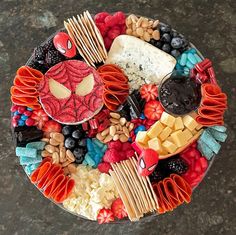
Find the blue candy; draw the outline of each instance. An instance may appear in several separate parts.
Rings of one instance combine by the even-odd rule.
[[[44,148],[46,144],[46,142],[42,141],[37,141],[35,142],[31,142],[26,145],[26,148],[33,148],[37,150],[44,150]]]
[[[18,121],[18,126],[24,126],[25,125],[25,121],[20,119]]]
[[[187,53],[192,53],[193,54],[197,53],[196,49],[194,48],[192,48],[188,50]]]
[[[19,114],[18,110],[17,112],[16,110],[13,114],[13,116],[15,116]]]
[[[88,165],[92,167],[95,166],[95,162],[89,154],[88,153],[85,155],[85,159]]]
[[[36,155],[38,156],[34,158],[23,156],[20,157],[20,165],[26,165],[38,163],[42,162],[42,158],[41,155]]]
[[[199,138],[197,147],[198,149],[202,154],[204,156],[209,160],[211,160],[214,155],[215,155],[213,151],[201,140]]]
[[[102,156],[98,154],[96,154],[93,159],[94,159],[95,163],[96,168],[97,166],[101,161],[102,157]]]
[[[181,56],[179,64],[182,66],[185,66],[187,62],[187,54],[185,53],[184,52]]]
[[[21,120],[25,121],[26,120],[28,119],[28,116],[24,115],[21,115]]]
[[[209,129],[213,129],[220,132],[226,132],[227,128],[224,126],[213,126],[209,127]]]
[[[102,148],[103,148],[104,144],[97,139],[95,137],[93,140],[92,138],[93,145],[94,143],[97,147]],[[105,144],[105,146],[106,146],[106,145]]]
[[[146,131],[146,129],[144,125],[138,125],[140,126],[136,127],[134,131],[134,132],[136,136],[138,132],[141,131]]]
[[[197,61],[197,63],[200,63],[202,60],[198,54],[196,53],[195,52],[194,56]]]
[[[25,165],[25,169],[24,167],[26,173],[28,174],[26,175],[31,175],[33,171],[37,169],[39,167],[40,163],[35,163],[37,164],[30,164],[26,166]]]
[[[189,61],[187,61],[186,66],[190,69],[194,68],[194,64],[193,64]]]
[[[87,138],[86,142],[87,140],[87,146],[88,152],[93,152],[94,150],[93,144],[91,140],[92,139]]]
[[[24,156],[30,158],[36,158],[37,154],[37,149],[33,148],[17,147],[16,148],[16,155],[20,157],[20,156]]]
[[[145,113],[141,113],[140,117],[138,117],[142,120],[144,120],[146,118],[144,114]]]
[[[192,53],[188,53],[188,59],[193,65],[197,63],[197,61],[195,57]]]
[[[221,147],[221,146],[212,136],[209,132],[210,131],[205,130],[200,137],[200,141],[201,139],[203,143],[204,142],[213,152],[217,154],[219,151]]]
[[[225,142],[226,138],[227,138],[227,134],[223,132],[220,132],[214,129],[209,128],[207,129],[209,132],[217,141],[221,142]]]
[[[27,108],[28,111],[33,111],[33,109],[28,107]]]

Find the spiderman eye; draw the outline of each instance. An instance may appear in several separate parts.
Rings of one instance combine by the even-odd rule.
[[[156,164],[152,165],[152,166],[148,168],[148,171],[151,171],[149,172],[153,171],[157,164]]]
[[[66,50],[60,47],[58,47],[57,50],[61,52],[63,54],[67,53],[66,52]]]
[[[142,157],[140,160],[140,167],[143,169],[147,168],[146,167],[146,165]]]
[[[72,48],[72,44],[70,40],[68,40],[67,43],[67,48],[70,50]]]
[[[49,89],[53,96],[57,98],[58,99],[63,99],[67,98],[71,96],[71,91],[66,87],[61,84],[53,79],[50,78],[49,81]]]
[[[76,88],[75,93],[80,96],[85,96],[89,94],[93,90],[94,84],[94,79],[93,74],[90,74],[82,80],[79,84],[77,84]]]

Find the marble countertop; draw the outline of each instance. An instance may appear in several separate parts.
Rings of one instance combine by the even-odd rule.
[[[0,181],[0,234],[7,235],[20,234],[95,234],[165,234],[169,235],[182,234],[207,234],[236,234],[236,186],[236,146],[235,142],[236,128],[236,51],[235,46],[236,42],[235,29],[236,16],[235,12],[236,2],[228,0],[203,1],[185,0],[141,0],[119,1],[69,0],[63,1],[49,0],[1,0],[0,9],[0,113],[1,120],[0,125],[1,134],[0,139],[1,150],[0,157],[1,162]],[[83,220],[67,213],[43,197],[37,189],[31,184],[20,166],[14,153],[14,149],[11,139],[9,113],[10,105],[9,90],[17,68],[25,63],[34,47],[46,38],[57,29],[63,26],[63,20],[87,9],[93,14],[104,10],[112,12],[119,10],[153,17],[169,23],[174,28],[188,37],[190,41],[194,43],[204,56],[213,60],[216,74],[223,91],[228,94],[229,102],[229,109],[226,114],[225,119],[229,137],[215,161],[208,175],[194,193],[191,204],[179,207],[172,213],[156,217],[151,217],[137,223],[110,224],[100,226],[96,223]]]

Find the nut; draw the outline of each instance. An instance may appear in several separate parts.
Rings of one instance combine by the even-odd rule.
[[[68,160],[62,163],[62,167],[64,167],[68,166],[71,162]]]
[[[66,161],[66,148],[65,147],[61,147],[59,151],[60,162],[62,162]]]
[[[52,155],[52,163],[55,164],[59,164],[59,154],[56,152],[55,151]]]
[[[73,162],[75,161],[75,158],[72,152],[68,149],[67,151],[66,149],[66,157],[68,161]]]
[[[154,21],[154,22],[152,27],[155,28],[159,25],[159,20],[158,20]]]
[[[140,27],[136,29],[136,32],[138,36],[142,37],[144,33],[144,32],[143,28]]]
[[[52,153],[51,154],[56,151],[56,147],[49,144],[50,145],[47,145],[46,144],[45,149],[48,153]]]
[[[110,126],[109,131],[110,135],[113,137],[115,135],[116,131],[116,127],[114,126]]]
[[[119,138],[119,134],[117,134],[113,136],[113,141],[117,141]]]
[[[135,23],[139,20],[138,19],[136,15],[132,14],[130,16],[132,22]]]
[[[63,170],[65,175],[69,175],[70,173],[68,167],[64,167]]]
[[[113,139],[114,138],[110,135],[107,135],[105,139],[102,141],[105,143],[107,143]]]
[[[159,30],[154,30],[152,34],[152,36],[155,40],[159,40],[160,38],[160,34]]]
[[[49,142],[49,138],[42,138],[41,141],[48,143]]]
[[[144,18],[144,19],[141,24],[141,27],[145,28],[148,27],[149,24],[148,19]]]
[[[148,32],[145,32],[143,36],[144,40],[148,42],[149,42],[151,38]]]
[[[76,173],[77,172],[77,168],[76,168],[75,164],[72,163],[67,166],[67,167],[70,173],[73,174],[71,173]]]
[[[111,123],[118,124],[119,122],[119,120],[114,118],[110,118]]]
[[[97,133],[96,138],[101,141],[104,141],[102,140],[106,137],[104,136],[102,136],[101,133]]]
[[[63,142],[64,142],[64,138],[63,134],[55,132],[52,133],[52,138],[56,140],[56,141],[60,143]]]
[[[111,111],[110,116],[115,119],[120,119],[120,117],[121,117],[119,113],[116,113],[112,112]]]
[[[132,24],[132,22],[131,17],[127,17],[126,21],[126,25],[127,27]]]
[[[127,121],[126,118],[122,117],[122,119],[121,117],[119,121],[122,127],[123,126],[125,125]]]
[[[56,139],[51,138],[49,142],[50,144],[54,146],[57,146],[61,143],[55,140]]]
[[[123,129],[122,129],[125,135],[129,138],[130,134],[129,136],[129,132],[127,128],[128,127],[123,126]]]
[[[51,158],[52,154],[45,150],[44,149],[41,153],[42,158],[43,157],[47,157],[50,156]]]
[[[109,131],[109,128],[106,129],[101,132],[101,136],[103,136],[103,137],[108,135]]]
[[[140,27],[142,23],[145,18],[141,17],[140,17],[136,23],[136,27]]]
[[[128,128],[129,132],[133,130],[134,126],[134,123],[130,123],[129,127]]]
[[[128,28],[126,30],[126,34],[128,35],[132,35],[132,31],[133,33],[132,29]]]
[[[147,31],[151,36],[153,32],[153,29],[147,29]]]
[[[119,140],[122,142],[127,142],[128,141],[128,137],[126,135],[122,134],[119,136]]]

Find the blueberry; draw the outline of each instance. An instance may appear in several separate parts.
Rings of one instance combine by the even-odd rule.
[[[163,33],[167,33],[171,31],[171,26],[169,25],[161,25],[160,27],[160,31]]]
[[[180,36],[179,35],[179,33],[177,31],[171,30],[170,34],[172,37],[172,38]]]
[[[171,46],[176,49],[178,49],[182,47],[184,43],[183,39],[179,37],[174,37],[176,38],[172,38],[171,42]]]
[[[78,141],[78,146],[81,147],[85,148],[87,146],[87,142],[85,138]]]
[[[170,34],[166,33],[164,33],[161,38],[162,43],[163,42],[165,42],[169,43],[171,41],[171,37]]]
[[[76,143],[76,142],[72,137],[68,137],[67,139],[66,137],[65,143],[65,147],[68,149],[73,149],[75,147]]]
[[[72,137],[77,140],[81,139],[83,136],[83,132],[80,131],[80,130],[76,130],[72,132]]]
[[[171,55],[175,57],[176,59],[179,55],[180,56],[181,53],[176,49],[172,49],[174,50],[171,50]]]
[[[83,162],[84,158],[84,150],[80,148],[75,148],[73,152],[74,157],[75,155],[76,160],[75,161],[77,164],[81,164]]]
[[[155,47],[159,48],[160,50],[163,44],[160,40],[155,42]]]
[[[62,134],[65,136],[71,135],[73,131],[74,127],[73,129],[73,126],[69,126],[67,125],[63,127],[62,130]]]
[[[163,45],[161,49],[167,53],[169,53],[171,49],[171,46],[167,43],[163,44]]]
[[[151,39],[150,42],[151,45],[155,46],[156,39],[155,41],[155,39]]]

